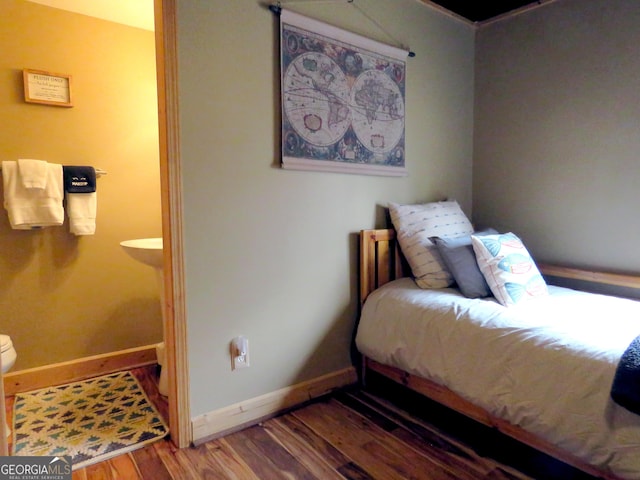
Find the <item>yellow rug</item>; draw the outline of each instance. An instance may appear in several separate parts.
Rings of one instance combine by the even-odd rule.
[[[15,398],[13,422],[13,454],[21,456],[71,456],[74,470],[141,447],[166,436],[169,430],[158,411],[149,400],[135,377],[129,372],[119,372],[83,381],[17,394]]]

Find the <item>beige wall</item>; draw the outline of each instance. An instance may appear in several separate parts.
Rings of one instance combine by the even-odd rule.
[[[640,73],[640,2],[633,0],[561,0],[478,30],[476,51],[476,120],[473,175],[473,208],[476,221],[504,230],[513,230],[522,236],[538,260],[597,268],[640,272],[638,206],[640,202],[640,91],[637,86]]]
[[[0,213],[0,333],[11,335],[18,352],[16,370],[157,342],[162,338],[157,286],[152,270],[129,259],[119,245],[120,240],[161,235],[160,212],[154,38],[153,32],[128,27],[19,0],[1,0],[0,12],[0,160],[34,158],[62,164],[93,165],[108,171],[108,176],[98,179],[98,207],[97,230],[94,236],[76,237],[68,232],[68,224],[37,231],[15,231],[11,229],[4,208]],[[74,106],[70,109],[23,103],[21,75],[24,67],[73,75]]]
[[[186,291],[192,415],[198,415],[351,365],[350,346],[357,313],[357,230],[385,225],[383,208],[389,201],[410,202],[456,197],[470,214],[473,113],[473,28],[412,0],[358,0],[358,7],[384,26],[386,33],[348,2],[294,2],[293,10],[387,43],[403,42],[418,54],[407,62],[406,103],[406,140],[408,177],[402,178],[280,170],[279,165],[279,93],[277,20],[259,0],[178,0],[179,87],[186,266]],[[241,333],[250,341],[251,368],[231,372],[228,342]]]

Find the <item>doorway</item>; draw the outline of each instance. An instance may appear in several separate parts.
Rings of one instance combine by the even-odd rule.
[[[186,327],[183,291],[184,287],[181,232],[180,177],[180,164],[178,128],[176,30],[175,32],[176,12],[175,0],[154,0],[156,31],[156,63],[158,90],[159,139],[161,188],[161,201],[164,248],[164,281],[165,301],[162,307],[166,314],[167,322],[166,355],[165,367],[169,373],[169,424],[173,443],[180,448],[188,446],[191,442],[191,431],[188,394],[189,390],[187,360]],[[0,455],[7,452],[6,425],[3,420],[0,424]],[[0,399],[3,408],[0,420],[5,416],[3,379],[0,373]]]

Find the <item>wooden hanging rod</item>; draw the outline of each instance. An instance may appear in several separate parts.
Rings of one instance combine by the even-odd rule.
[[[386,34],[390,36],[388,32],[383,29],[380,24],[370,17],[363,11],[352,2],[355,0],[347,0],[347,3],[354,4],[359,11],[364,15]],[[274,14],[279,17],[282,11],[282,7],[279,1],[277,4],[272,4],[268,5],[268,9]],[[416,56],[415,52],[408,50],[407,53],[408,57],[412,58]],[[404,48],[403,46],[399,48]]]

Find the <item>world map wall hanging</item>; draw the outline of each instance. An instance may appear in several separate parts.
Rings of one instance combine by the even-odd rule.
[[[398,176],[406,175],[405,160],[405,76],[407,51],[378,42],[287,10],[281,10],[282,168]]]

